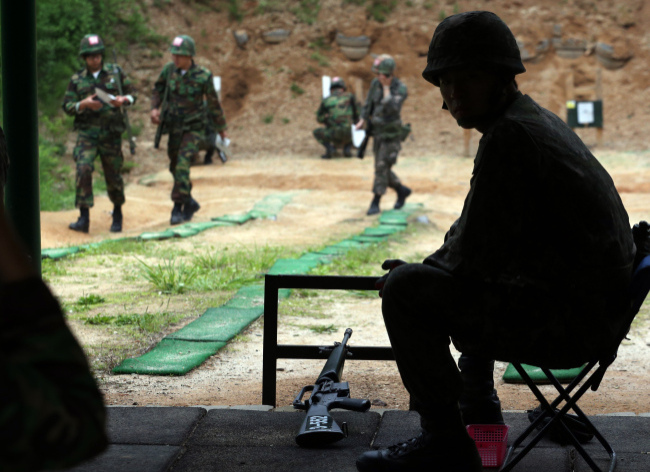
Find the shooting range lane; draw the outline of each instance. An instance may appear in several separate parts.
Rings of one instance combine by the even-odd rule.
[[[202,364],[205,360],[219,351],[235,336],[263,314],[264,308],[264,288],[262,283],[243,287],[227,302],[222,306],[209,309],[198,318],[179,330],[163,338],[153,349],[139,357],[127,359],[113,369],[113,373],[120,374],[183,375]],[[353,237],[325,247],[315,252],[308,252],[296,259],[278,259],[269,270],[268,274],[285,274],[294,275],[307,273],[319,265],[329,263],[335,257],[344,256],[350,249],[380,242],[394,234],[406,229],[409,215],[422,207],[420,204],[407,204],[400,210],[389,210],[382,213],[379,218],[379,225],[365,228],[362,234]],[[285,199],[273,195],[265,199],[250,212],[257,218],[274,215],[280,204],[285,205]],[[290,294],[290,290],[281,290],[279,296],[286,299]]]
[[[44,249],[40,252],[43,258],[59,259],[86,249],[121,240],[133,239],[142,241],[153,240],[162,240],[177,237],[188,237],[193,236],[205,230],[220,226],[232,226],[245,223],[253,219],[275,218],[285,205],[290,202],[294,194],[290,192],[270,195],[255,204],[251,210],[245,213],[236,214],[213,217],[211,221],[203,222],[187,223],[160,231],[146,232],[132,238],[108,239],[84,245],[59,248]]]

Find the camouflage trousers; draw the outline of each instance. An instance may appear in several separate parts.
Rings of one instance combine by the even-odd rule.
[[[121,148],[121,134],[96,127],[79,131],[76,144],[72,154],[76,165],[76,196],[75,203],[77,208],[84,207],[92,207],[94,203],[92,180],[92,173],[94,169],[94,161],[98,153],[101,160],[109,198],[114,205],[121,205],[125,202],[124,185],[121,173],[124,160]]]
[[[401,149],[401,145],[399,139],[393,140],[387,140],[377,137],[373,137],[374,165],[374,180],[372,190],[375,195],[384,195],[389,187],[397,190],[401,186],[401,182],[397,175],[392,171],[392,167],[396,164],[398,155]]]
[[[512,361],[553,368],[577,367],[600,354],[603,348],[611,346],[621,331],[629,278],[617,276],[601,281],[592,287],[587,284],[580,288],[555,286],[551,288],[467,280],[435,267],[423,264],[405,264],[391,271],[383,288],[382,310],[387,331],[402,380],[422,417],[434,421],[441,405],[457,405],[463,384],[458,369],[449,349],[450,339],[462,354],[491,360]]]
[[[340,147],[352,144],[351,128],[348,124],[344,126],[332,127],[323,127],[315,129],[313,132],[315,139],[322,145],[331,144],[336,147]]]
[[[187,203],[191,198],[191,193],[192,185],[190,179],[190,167],[194,156],[199,152],[200,141],[205,138],[203,132],[197,131],[171,131],[169,135],[168,146],[168,156],[170,160],[170,164],[169,169],[174,179],[174,183],[171,194],[171,200],[177,203]]]

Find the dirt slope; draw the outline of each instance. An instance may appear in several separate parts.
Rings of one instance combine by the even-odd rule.
[[[632,56],[622,69],[602,71],[605,128],[602,145],[594,150],[612,173],[633,222],[648,217],[650,190],[647,153],[631,153],[648,149],[650,102],[650,72],[647,67],[650,44],[650,8],[646,1],[604,1],[556,0],[426,1],[401,2],[384,24],[367,18],[364,7],[345,5],[339,0],[322,0],[317,21],[312,25],[298,22],[286,8],[263,15],[247,14],[241,24],[229,20],[226,12],[220,13],[177,0],[161,10],[146,0],[155,30],[171,38],[177,34],[191,34],[197,42],[197,61],[222,77],[222,96],[232,140],[233,160],[227,164],[193,168],[195,194],[203,206],[196,220],[249,210],[256,201],[273,192],[292,189],[300,192],[277,221],[258,221],[227,231],[213,231],[187,242],[188,246],[240,244],[293,244],[307,247],[357,232],[370,224],[364,213],[369,202],[372,167],[370,159],[322,161],[318,157],[322,151],[311,135],[320,98],[322,75],[338,75],[367,91],[372,54],[390,53],[397,59],[398,75],[410,89],[402,116],[413,125],[413,139],[406,141],[396,170],[415,191],[411,200],[424,203],[433,233],[417,243],[420,252],[434,249],[461,209],[471,170],[471,160],[458,158],[463,151],[463,133],[440,107],[439,91],[421,80],[428,43],[443,10],[451,14],[457,4],[460,11],[489,8],[508,22],[529,53],[556,31],[562,41],[585,40],[589,46],[585,55],[575,59],[562,58],[552,49],[525,64],[529,71],[518,79],[521,90],[558,114],[564,109],[566,76],[572,71],[578,86],[594,85],[598,63],[592,48],[598,41],[612,45],[618,57]],[[220,353],[187,377],[108,376],[100,381],[109,404],[255,404],[260,402],[261,328],[257,323],[248,333],[252,341],[237,344],[228,352]],[[123,64],[141,92],[132,116],[133,123],[143,123],[136,156],[125,155],[137,163],[128,178],[124,236],[168,227],[171,183],[165,151],[152,149],[153,127],[149,122],[149,91],[168,55],[134,48]],[[607,384],[589,410],[603,412],[603,396],[616,400],[607,411],[650,411],[646,382],[649,357],[644,328],[636,334],[631,353],[624,355]],[[110,202],[100,195],[91,214],[91,233],[85,236],[66,229],[76,216],[76,211],[43,213],[42,221],[43,248],[72,245],[108,238]],[[393,365],[377,366],[351,364],[349,371],[356,395],[382,399],[389,408],[406,408],[408,401]],[[311,381],[317,365],[286,364],[280,375],[279,400],[287,405],[299,387]],[[118,290],[129,283],[117,272],[111,286],[99,286],[103,281],[81,277],[52,288],[64,299],[74,300],[91,286],[93,291]],[[338,31],[348,36],[365,35],[373,39],[368,56],[359,61],[347,60],[334,40]],[[500,384],[505,409],[529,408],[530,399],[519,400],[519,389]],[[355,343],[384,345],[386,331],[371,332],[368,326],[355,332]],[[279,44],[267,44],[261,33],[280,28],[292,31],[287,40]],[[237,47],[232,31],[243,30],[251,38],[244,48]],[[349,319],[350,326],[381,323],[374,305],[375,321]],[[588,144],[596,143],[593,129],[580,133]],[[72,326],[82,343],[89,342],[80,327]],[[331,49],[310,49],[319,39]],[[239,2],[251,13],[258,2]],[[330,334],[313,343],[331,343]],[[286,341],[293,341],[295,333],[284,333]],[[476,147],[478,135],[472,135],[471,147]],[[278,3],[295,7],[296,1]],[[392,205],[392,194],[384,205]]]
[[[265,152],[321,153],[311,134],[316,125],[315,112],[321,98],[321,75],[342,76],[363,99],[372,76],[370,69],[373,54],[390,53],[398,64],[397,74],[409,87],[409,98],[405,103],[403,117],[413,125],[414,140],[407,143],[405,152],[431,150],[455,154],[463,151],[462,132],[440,107],[439,92],[419,76],[425,65],[428,44],[441,14],[487,8],[497,13],[509,24],[526,54],[536,57],[525,62],[528,72],[518,77],[521,90],[529,94],[542,105],[563,116],[566,99],[590,97],[566,97],[565,82],[568,74],[573,73],[577,88],[595,85],[597,67],[601,67],[605,125],[602,147],[635,150],[648,148],[647,126],[650,116],[650,72],[647,68],[650,44],[650,6],[643,0],[612,1],[494,0],[487,2],[465,1],[401,1],[383,24],[368,18],[364,7],[347,4],[337,0],[322,0],[317,21],[311,25],[299,22],[290,10],[297,2],[275,2],[282,5],[277,11],[255,15],[256,2],[238,2],[246,13],[241,23],[230,21],[226,10],[220,13],[191,2],[174,2],[163,8],[149,7],[150,20],[156,31],[171,38],[178,34],[190,34],[197,42],[196,62],[206,66],[222,78],[222,98],[235,151],[243,158]],[[133,114],[135,120],[145,125],[139,143],[137,175],[150,171],[151,140],[153,129],[148,119],[150,89],[163,64],[170,59],[165,46],[161,57],[151,51],[134,48],[123,66],[135,79],[140,92],[139,104]],[[356,62],[347,59],[334,39],[338,31],[346,36],[367,35],[372,41],[368,55]],[[564,59],[552,45],[546,53],[535,55],[535,49],[554,38],[565,44],[586,43],[586,53],[577,59]],[[630,58],[623,68],[613,70],[603,68],[594,51],[598,42],[612,46],[615,57]],[[267,44],[261,34],[276,29],[286,29],[291,33],[283,43]],[[233,31],[245,32],[250,39],[242,48],[237,46]],[[588,142],[595,144],[595,131],[589,130],[581,133]]]

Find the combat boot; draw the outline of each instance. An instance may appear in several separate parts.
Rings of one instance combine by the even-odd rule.
[[[494,386],[494,360],[485,359],[479,357],[462,354],[459,359],[458,364],[463,384],[463,391],[459,399],[459,405],[464,425],[475,424],[504,424],[500,401]]]
[[[379,213],[380,211],[379,203],[381,198],[381,195],[375,194],[375,195],[367,212],[368,217],[369,216],[374,215]]]
[[[115,205],[112,214],[112,224],[110,228],[110,232],[122,232],[122,227],[123,217],[120,205]]]
[[[363,472],[431,472],[435,471],[454,472],[479,472],[483,470],[480,456],[474,441],[462,427],[445,428],[441,427],[435,434],[424,429],[418,436],[409,440],[384,449],[375,450],[366,452],[357,459],[356,464],[358,471]]]
[[[397,199],[394,206],[394,209],[399,209],[403,207],[405,203],[406,198],[412,193],[411,189],[403,185],[399,185],[401,186],[396,190],[397,192]]]
[[[331,159],[333,156],[335,152],[335,148],[329,143],[325,143],[327,144],[324,144],[326,151],[326,153],[325,154],[321,156],[321,158],[326,159]]]
[[[183,208],[182,215],[184,221],[190,221],[194,213],[200,209],[200,206],[198,202],[191,197],[188,202],[184,204]]]
[[[182,223],[183,221],[182,203],[178,202],[175,202],[172,210],[170,222],[171,225],[176,225]]]
[[[80,207],[80,216],[76,222],[70,224],[69,227],[72,230],[85,233],[89,233],[89,208],[85,207]]]
[[[207,150],[205,155],[204,158],[204,165],[209,165],[213,163],[213,159],[212,159],[214,152],[214,148],[211,148]]]
[[[350,144],[344,146],[343,153],[344,157],[348,158],[352,157],[351,146]]]

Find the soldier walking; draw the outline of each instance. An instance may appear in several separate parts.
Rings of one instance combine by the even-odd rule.
[[[397,198],[394,208],[398,209],[403,207],[405,200],[411,193],[411,189],[403,185],[397,175],[391,170],[397,160],[403,137],[403,128],[400,114],[402,106],[407,97],[407,87],[393,74],[396,66],[394,59],[387,55],[381,55],[373,62],[372,71],[378,75],[371,83],[361,117],[354,128],[361,129],[368,120],[372,126],[373,146],[375,167],[373,189],[374,197],[366,215],[373,215],[380,212],[379,201],[386,192],[388,186],[397,192]]]
[[[343,147],[343,153],[345,157],[351,157],[352,138],[351,133],[351,125],[357,122],[359,115],[359,106],[353,93],[347,92],[344,81],[339,77],[333,77],[330,87],[330,95],[323,99],[317,113],[317,121],[325,125],[313,131],[314,138],[325,147],[326,151],[321,157],[329,160],[333,155],[337,147]]]
[[[124,160],[122,152],[122,134],[126,128],[122,107],[130,106],[136,101],[136,91],[130,81],[116,64],[104,64],[104,55],[105,49],[103,41],[98,35],[88,34],[81,41],[79,53],[86,65],[72,76],[63,100],[63,109],[65,113],[74,117],[74,129],[79,131],[73,155],[76,166],[76,195],[75,204],[80,210],[80,215],[77,221],[68,225],[71,230],[89,233],[89,210],[94,204],[92,184],[92,175],[95,157],[99,154],[103,168],[109,197],[114,206],[112,216],[111,232],[122,232],[122,206],[125,202],[124,185],[121,173]],[[108,94],[103,102],[96,94],[98,89]],[[121,88],[123,95],[118,92]]]
[[[217,133],[225,140],[226,136],[226,121],[213,81],[213,74],[206,68],[195,64],[193,57],[195,53],[195,42],[189,35],[175,36],[170,49],[173,61],[165,65],[153,88],[151,118],[152,122],[162,128],[162,133],[168,133],[168,156],[170,160],[170,168],[174,181],[171,198],[174,203],[169,224],[175,225],[191,219],[194,213],[200,209],[200,205],[191,195],[190,167],[193,157],[199,150],[199,145],[204,138],[205,126],[204,115],[212,123]]]

